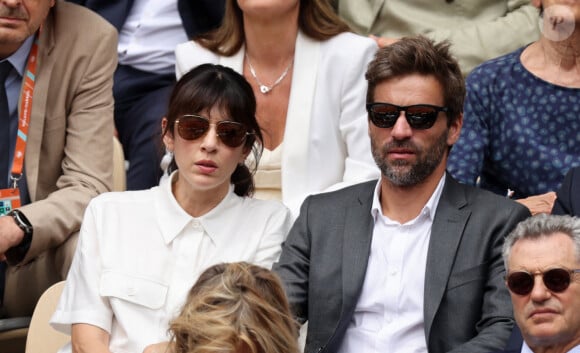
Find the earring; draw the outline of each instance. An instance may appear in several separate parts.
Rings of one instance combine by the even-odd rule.
[[[169,166],[173,160],[173,152],[167,149],[166,148],[166,152],[162,158],[160,164],[161,169],[163,170],[164,174],[167,172]]]

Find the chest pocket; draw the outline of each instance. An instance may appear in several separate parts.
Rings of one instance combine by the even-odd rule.
[[[104,297],[111,297],[116,298],[152,309],[160,309],[165,303],[168,290],[168,286],[164,284],[148,279],[112,271],[104,271],[100,276],[99,291],[100,295]]]

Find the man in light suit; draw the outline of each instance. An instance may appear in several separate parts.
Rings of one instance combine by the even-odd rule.
[[[503,248],[503,257],[507,273],[506,284],[510,291],[516,324],[504,353],[565,353],[576,353],[580,351],[580,218],[563,215],[550,215],[542,214],[522,221],[506,239]]]
[[[161,154],[161,119],[166,113],[170,94],[175,82],[175,56],[174,52],[176,45],[218,26],[223,16],[225,0],[67,0],[87,7],[104,17],[118,30],[119,38],[117,53],[119,62],[114,76],[115,124],[125,156],[129,163],[127,173],[127,190],[147,189],[158,184],[162,173],[160,166]]]
[[[16,146],[17,138],[22,138],[22,119],[30,112],[29,126],[24,153],[24,167],[22,175],[15,175],[22,205],[18,209],[0,217],[0,265],[6,266],[6,281],[0,284],[5,290],[1,316],[24,316],[31,315],[37,300],[44,290],[54,283],[65,278],[76,244],[76,237],[86,205],[93,196],[112,189],[112,157],[113,115],[112,78],[116,63],[116,48],[117,36],[114,28],[98,16],[76,5],[54,0],[13,0],[0,2],[0,64],[8,66],[8,75],[3,90],[6,94],[8,103],[8,120],[2,120],[0,131],[8,133],[8,137],[0,141],[3,157],[0,164],[2,188],[13,189],[10,172],[19,150]],[[31,77],[35,79],[31,98],[26,93],[31,85]],[[29,60],[29,54],[37,49],[38,53],[34,60]],[[25,103],[32,101],[31,109],[23,109]],[[32,69],[31,62],[36,62],[35,75]]]
[[[504,347],[513,323],[509,295],[504,285],[501,252],[504,237],[521,220],[529,216],[527,208],[505,198],[468,186],[458,184],[444,171],[449,150],[458,137],[462,126],[462,110],[465,88],[461,72],[446,43],[436,44],[424,37],[404,39],[379,51],[367,69],[369,132],[374,159],[381,170],[380,180],[360,184],[333,192],[308,197],[303,204],[298,218],[285,242],[280,260],[274,267],[282,279],[295,314],[299,320],[308,322],[305,352],[431,352],[487,352]]]
[[[485,61],[511,52],[539,38],[540,33],[537,17],[538,13],[528,0],[447,0],[443,1],[423,0],[332,0],[339,13],[356,32],[366,35],[377,35],[382,37],[376,40],[381,45],[386,45],[404,36],[423,34],[436,41],[449,40],[452,44],[452,52],[457,59],[465,77],[469,74],[473,68]]]

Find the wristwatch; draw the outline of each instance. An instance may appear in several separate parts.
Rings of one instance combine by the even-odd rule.
[[[24,258],[31,245],[33,232],[33,228],[30,222],[20,210],[16,209],[9,212],[6,216],[11,216],[20,229],[24,232],[24,236],[21,242],[17,245],[8,249],[5,253],[6,259],[8,263],[12,265],[17,264]]]

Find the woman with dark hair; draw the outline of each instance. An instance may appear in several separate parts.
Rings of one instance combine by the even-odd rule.
[[[299,353],[297,341],[298,325],[292,317],[287,299],[278,276],[268,269],[243,262],[216,265],[207,269],[200,277],[189,293],[188,298],[179,316],[171,322],[170,327],[172,338],[168,352],[179,353],[209,353],[213,352],[228,353]]]
[[[238,261],[246,261],[268,267],[278,258],[281,244],[290,226],[289,211],[278,202],[257,200],[249,197],[253,188],[252,175],[243,162],[252,151],[258,157],[262,139],[255,117],[255,99],[251,88],[242,76],[223,66],[207,64],[197,67],[179,80],[171,96],[167,117],[163,118],[163,141],[167,150],[174,154],[174,169],[166,183],[148,190],[105,194],[92,200],[85,214],[78,246],[62,297],[51,323],[58,330],[72,334],[72,345],[63,346],[62,352],[141,352],[148,345],[169,340],[167,333],[169,319],[178,314],[190,288],[204,269],[216,263]]]
[[[176,47],[176,68],[178,77],[201,63],[218,63],[232,68],[243,75],[250,83],[257,97],[257,118],[264,137],[264,154],[256,175],[256,197],[282,199],[296,217],[300,205],[307,195],[378,177],[379,172],[371,157],[365,106],[366,83],[364,73],[377,48],[373,40],[349,32],[349,28],[335,13],[327,0],[227,0],[224,20],[218,29]]]

